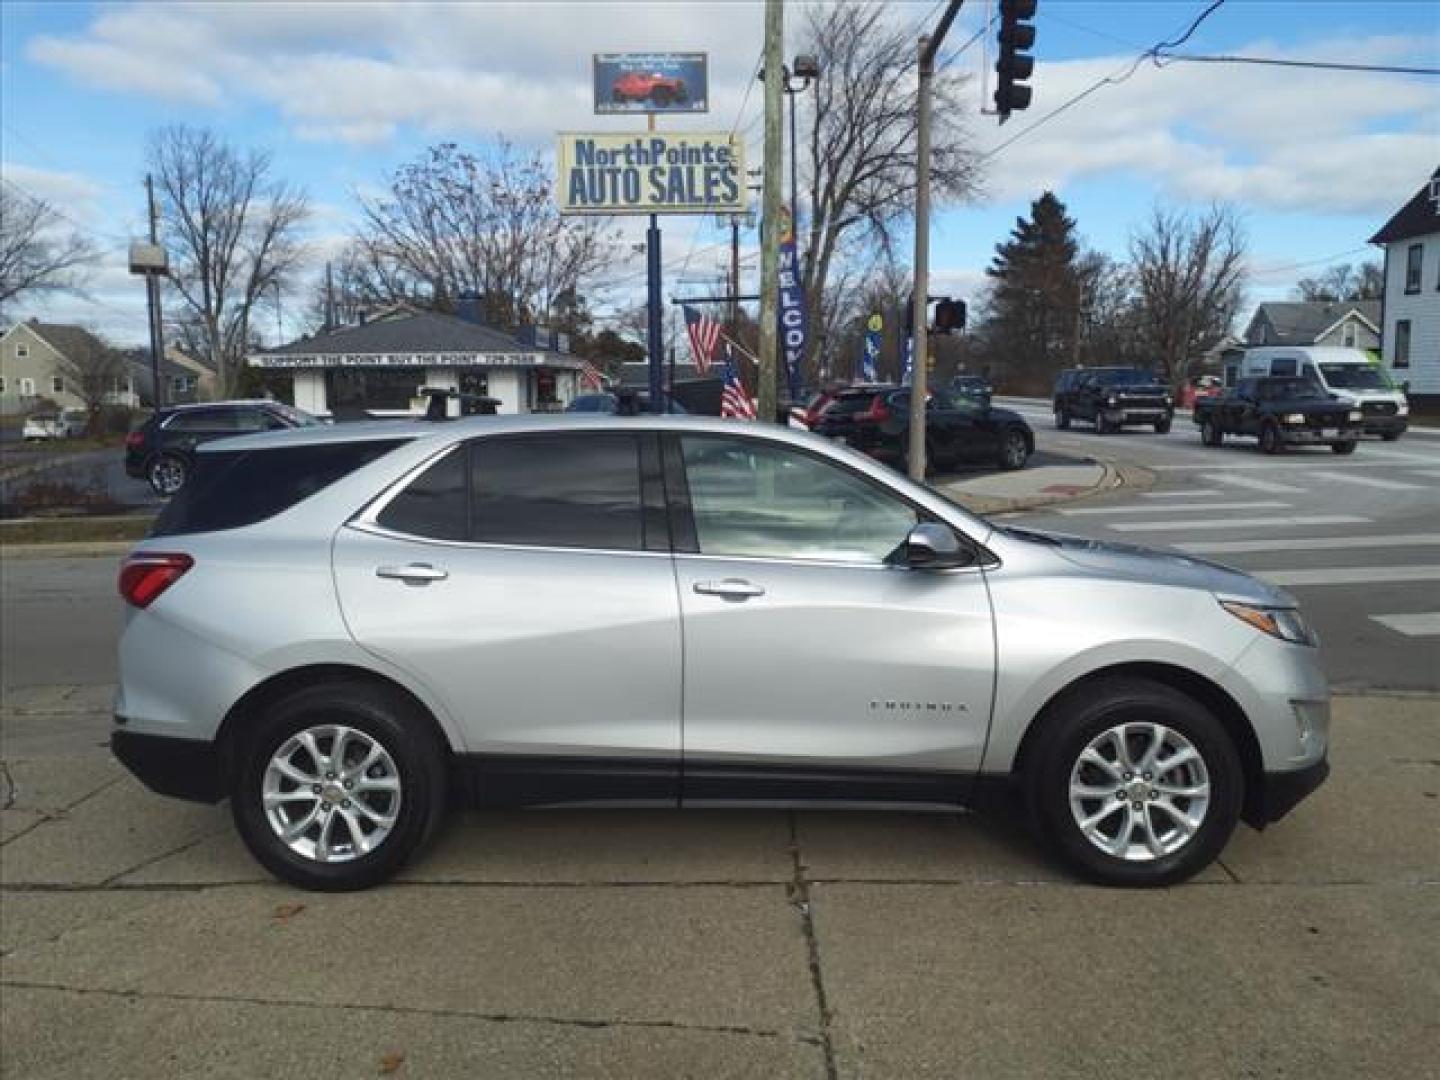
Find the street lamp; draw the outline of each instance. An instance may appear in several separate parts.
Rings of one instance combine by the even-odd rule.
[[[798,54],[790,66],[782,66],[782,90],[790,99],[790,172],[792,228],[798,238],[798,183],[797,178],[798,146],[796,130],[796,95],[809,87],[820,76],[820,68],[817,58],[810,54]],[[762,69],[757,76],[763,81],[765,75]]]

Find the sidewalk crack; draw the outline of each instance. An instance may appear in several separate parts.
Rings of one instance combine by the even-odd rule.
[[[818,940],[815,930],[810,884],[805,875],[798,834],[796,815],[793,810],[788,812],[789,844],[794,874],[791,885],[792,901],[801,916],[802,931],[806,945],[809,966],[819,1019],[819,1044],[822,1049],[827,1080],[837,1080],[838,1074],[831,1029],[832,1014],[828,1001]]]

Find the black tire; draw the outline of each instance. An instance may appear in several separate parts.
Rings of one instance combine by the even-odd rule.
[[[1347,455],[1354,452],[1358,444],[1358,440],[1349,440],[1349,441],[1333,443],[1331,445],[1332,452],[1338,455]]]
[[[1283,443],[1278,426],[1272,422],[1262,425],[1259,432],[1258,445],[1259,452],[1269,455],[1277,454],[1282,449]]]
[[[445,752],[430,722],[404,694],[365,683],[338,682],[309,687],[281,700],[253,719],[253,723],[233,753],[230,790],[232,813],[238,832],[253,855],[271,873],[289,884],[316,891],[348,891],[368,888],[391,877],[434,836],[442,822],[446,805],[447,772]],[[338,862],[322,862],[292,850],[278,835],[261,803],[265,774],[272,756],[293,736],[312,727],[340,723],[363,734],[387,752],[399,776],[399,808],[389,832],[372,851]]]
[[[1188,879],[1214,861],[1229,840],[1243,805],[1244,779],[1241,759],[1225,727],[1195,700],[1163,684],[1137,678],[1113,677],[1089,684],[1053,705],[1041,722],[1040,741],[1029,758],[1023,780],[1028,806],[1042,839],[1060,859],[1081,876],[1103,885],[1141,887],[1167,886]],[[1081,829],[1071,805],[1071,778],[1083,750],[1096,738],[1119,724],[1157,722],[1180,734],[1200,756],[1209,785],[1209,800],[1197,829],[1179,848],[1145,861],[1133,861],[1101,850]],[[1142,728],[1131,734],[1138,752],[1150,738]],[[1081,803],[1082,813],[1104,806],[1105,800]],[[1119,814],[1131,813],[1122,805]]]
[[[1064,409],[1058,408],[1054,412],[1055,420],[1055,427],[1059,430],[1068,430],[1070,427],[1071,419],[1068,413]]]
[[[1154,422],[1154,431],[1158,434],[1168,434],[1172,426],[1172,420],[1169,418]]]
[[[1102,414],[1097,414],[1095,421],[1095,427],[1098,434],[1105,435],[1111,434],[1118,430],[1118,426],[1109,420]]]
[[[1395,442],[1400,438],[1401,432],[1383,432],[1381,437],[1384,442]]]
[[[1002,432],[998,461],[1000,468],[1011,471],[1022,469],[1027,463],[1030,451],[1023,431],[1013,428]]]
[[[163,453],[155,456],[146,466],[146,478],[153,491],[162,497],[169,498],[178,492],[188,480],[190,469],[189,460],[177,454]]]
[[[1208,447],[1218,447],[1223,445],[1224,433],[1212,420],[1208,419],[1202,422],[1200,432],[1202,444]]]

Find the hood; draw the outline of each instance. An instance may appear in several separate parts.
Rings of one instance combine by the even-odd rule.
[[[1157,550],[1135,545],[1099,541],[1074,536],[1007,527],[1001,531],[1012,537],[1047,545],[1061,558],[1096,575],[1123,580],[1207,591],[1220,598],[1273,607],[1298,607],[1297,601],[1288,593],[1239,570],[1184,554]]]
[[[1169,393],[1168,387],[1159,383],[1144,384],[1139,382],[1098,388],[1103,395],[1132,396],[1160,396]]]
[[[989,418],[1007,423],[1014,423],[1028,428],[1029,425],[1022,414],[1007,408],[991,406],[985,413]]]
[[[1332,397],[1320,398],[1297,397],[1285,399],[1274,399],[1261,403],[1277,412],[1335,413],[1340,414],[1347,413],[1353,404],[1346,400]]]

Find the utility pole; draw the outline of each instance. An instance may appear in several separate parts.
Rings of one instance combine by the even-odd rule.
[[[327,261],[326,266],[325,321],[325,328],[327,332],[334,329],[335,319],[335,310],[332,269],[332,264]]]
[[[661,232],[658,223],[658,216],[653,213],[649,215],[649,225],[646,236],[647,266],[647,322],[648,380],[651,412],[663,413],[666,408],[663,391],[665,358],[663,337]],[[655,113],[647,113],[647,131],[655,131]]]
[[[738,321],[740,280],[739,235],[741,217],[737,214],[732,214],[729,221],[731,232],[730,270],[729,291],[731,298],[729,314],[730,332],[734,335]]]
[[[161,292],[155,273],[147,273],[146,278],[151,354],[152,382],[152,394],[154,407],[157,411],[164,403],[163,384],[161,377],[161,358],[163,354],[163,324],[161,308]],[[158,217],[154,194],[152,176],[147,173],[146,180],[149,226],[149,239],[152,246],[158,245]]]
[[[914,352],[910,392],[910,417],[908,458],[910,478],[923,484],[926,471],[926,426],[928,343],[927,337],[930,188],[930,140],[933,74],[935,57],[964,0],[951,0],[934,36],[922,35],[919,40],[916,192],[913,315]]]
[[[764,127],[761,295],[759,338],[758,417],[765,422],[775,422],[777,418],[778,326],[778,268],[783,175],[783,94],[784,74],[781,56],[783,41],[783,0],[766,0],[764,67]]]

